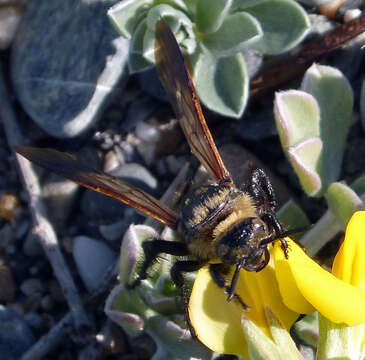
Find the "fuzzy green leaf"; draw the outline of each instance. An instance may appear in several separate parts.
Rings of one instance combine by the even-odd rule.
[[[319,193],[322,188],[321,170],[322,152],[322,142],[319,137],[320,133],[319,128],[320,117],[319,110],[316,100],[310,95],[300,91],[291,90],[284,92],[276,93],[274,105],[274,111],[276,124],[282,145],[300,181],[303,188],[308,195],[313,196]]]
[[[125,38],[130,39],[137,26],[140,22],[145,16],[148,10],[154,1],[150,0],[125,0],[118,3],[109,9],[107,13],[112,23],[119,33]]]
[[[159,237],[158,233],[152,228],[148,226],[142,225],[131,225],[128,229],[124,235],[121,248],[120,261],[120,283],[128,283],[133,280],[132,276],[135,275],[137,264],[143,260],[144,254],[141,244],[146,240],[150,240]]]
[[[155,28],[158,20],[163,17],[168,24],[171,30],[174,34],[178,43],[186,41],[187,36],[190,40],[188,53],[192,53],[195,49],[195,38],[192,29],[193,25],[190,19],[182,12],[166,4],[155,6],[148,12],[146,20],[147,20],[147,29],[144,35],[143,42],[143,57],[150,62],[155,62],[154,50],[155,42]]]
[[[276,93],[274,105],[274,110],[276,123],[282,145],[286,149],[297,145],[308,138],[319,137],[320,133],[320,111],[317,103],[314,97],[304,92],[295,90],[290,90],[288,91]]]
[[[322,188],[322,184],[320,175],[321,169],[322,141],[318,138],[311,138],[294,147],[289,149],[287,155],[300,181],[303,190],[310,196],[314,196],[319,193]]]
[[[280,351],[274,342],[257,326],[254,322],[247,319],[243,315],[242,320],[242,328],[247,342],[250,359],[255,360],[263,360],[267,359],[274,360],[281,360]]]
[[[253,47],[261,51],[266,54],[274,55],[282,53],[291,49],[301,41],[307,33],[310,27],[310,23],[309,18],[305,11],[299,4],[292,0],[267,0],[265,1],[259,1],[250,6],[245,6],[244,11],[248,12],[258,20],[263,30],[263,36]]]
[[[307,315],[299,321],[294,324],[295,333],[298,335],[301,340],[315,348],[318,340],[318,315],[317,311]]]
[[[337,216],[340,220],[342,224],[343,229],[346,229],[347,224],[354,212],[360,210],[364,210],[364,205],[360,197],[350,187],[343,183],[335,182],[330,185],[327,190],[326,197],[329,207],[333,214]]]
[[[167,318],[160,316],[150,317],[146,323],[146,331],[149,332],[152,336],[163,349],[168,352],[168,355],[159,359],[179,359],[183,360],[196,359],[211,359],[211,351],[205,347],[200,343],[192,338],[189,331],[185,328],[180,327],[176,322],[171,321]],[[151,359],[154,360],[155,356]]]
[[[223,23],[216,32],[203,36],[203,44],[216,56],[228,56],[233,55],[247,47],[260,39],[262,35],[262,30],[258,21],[251,15],[245,12],[239,12],[226,16]]]
[[[282,359],[293,360],[304,360],[302,356],[296,346],[294,341],[291,337],[290,334],[280,321],[270,309],[269,307],[266,307],[265,312],[266,318],[269,324],[271,334],[280,353]]]
[[[228,13],[232,4],[232,0],[197,0],[196,17],[196,23],[198,28],[200,32],[207,34],[217,31],[222,24],[224,19]]]
[[[338,324],[333,323],[322,315],[319,313],[319,339],[317,345],[317,351],[316,358],[317,360],[340,359],[364,359],[361,353],[363,345],[363,341],[365,333],[365,326],[362,324],[355,326],[348,326],[342,323]],[[351,301],[348,305],[351,306]]]
[[[138,72],[146,70],[152,67],[153,65],[151,62],[146,60],[143,56],[143,43],[145,34],[147,30],[147,25],[146,20],[143,20],[138,26],[136,30],[133,35],[130,45],[128,63],[129,72],[132,74]]]
[[[325,187],[338,179],[342,163],[343,153],[351,118],[353,103],[353,95],[351,87],[344,75],[337,69],[327,66],[314,64],[306,72],[302,82],[301,89],[313,95],[319,104],[321,118],[320,125],[320,136],[323,143],[323,170],[322,179]]]
[[[206,107],[214,111],[223,115],[232,117],[239,118],[242,114],[247,102],[248,92],[248,80],[245,63],[242,55],[238,54],[234,56],[217,59],[207,52],[201,53],[193,69],[194,79],[199,97]]]

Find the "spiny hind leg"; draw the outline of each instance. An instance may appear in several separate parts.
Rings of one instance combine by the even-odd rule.
[[[231,290],[230,286],[227,285],[227,282],[223,275],[227,275],[230,273],[231,267],[227,265],[219,263],[220,264],[210,264],[209,268],[210,274],[213,280],[220,288],[224,288],[227,293],[229,294]],[[233,298],[241,305],[244,310],[249,310],[249,308],[237,293],[234,293]]]
[[[189,251],[185,243],[172,241],[162,240],[157,239],[149,241],[145,241],[141,244],[144,251],[145,257],[144,261],[138,274],[136,279],[131,283],[126,286],[129,289],[133,289],[139,285],[142,281],[148,277],[148,270],[155,261],[160,253],[163,253],[178,256],[185,256],[189,254]]]
[[[181,292],[183,301],[184,313],[187,324],[191,334],[194,339],[197,339],[196,333],[194,328],[190,320],[188,311],[189,295],[185,283],[184,279],[183,272],[193,272],[199,270],[204,264],[204,262],[193,260],[183,260],[181,261],[177,261],[172,267],[170,272],[172,280],[177,287],[181,289]]]

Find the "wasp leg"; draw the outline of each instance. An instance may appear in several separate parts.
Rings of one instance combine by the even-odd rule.
[[[186,260],[182,261],[177,261],[172,267],[170,272],[171,278],[175,285],[181,289],[181,292],[183,301],[184,313],[187,324],[191,334],[193,338],[198,340],[195,330],[190,320],[188,311],[188,307],[189,295],[186,288],[184,280],[184,275],[183,277],[182,272],[191,272],[199,270],[204,264],[204,262],[197,261],[191,260]]]
[[[268,177],[264,171],[260,168],[252,169],[251,175],[249,181],[244,190],[248,192],[257,202],[262,209],[263,214],[269,210],[274,211],[277,205],[277,203],[273,187]]]
[[[156,239],[151,241],[146,241],[142,243],[142,247],[144,251],[145,257],[144,261],[142,265],[139,273],[136,278],[131,284],[127,284],[125,288],[133,289],[139,285],[142,280],[146,279],[148,275],[147,272],[149,268],[154,262],[160,253],[164,253],[177,256],[184,256],[189,254],[188,248],[185,243],[163,240]]]
[[[220,288],[224,288],[227,293],[230,294],[231,292],[231,287],[227,285],[227,283],[223,275],[228,275],[230,271],[230,266],[228,266],[224,264],[210,264],[209,268],[210,274],[213,280]],[[240,304],[244,310],[249,310],[249,307],[244,302],[238,294],[234,293],[233,296]]]
[[[287,241],[283,238],[285,237],[285,233],[283,228],[276,217],[273,213],[266,213],[261,217],[266,223],[269,227],[270,232],[272,231],[276,234],[271,242],[276,240],[278,239],[281,243],[281,247],[284,253],[286,259],[288,259],[288,246],[289,248]]]

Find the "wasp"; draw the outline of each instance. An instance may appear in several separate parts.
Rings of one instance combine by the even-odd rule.
[[[88,188],[114,198],[157,220],[180,233],[183,241],[169,241],[161,239],[152,239],[143,243],[145,258],[137,277],[128,287],[133,288],[138,286],[140,282],[148,277],[148,270],[159,254],[164,253],[185,258],[175,262],[171,269],[171,280],[179,287],[184,289],[184,272],[193,272],[208,264],[212,278],[218,286],[224,288],[228,295],[228,301],[235,297],[240,301],[243,307],[248,308],[235,292],[240,270],[260,272],[268,264],[270,257],[268,245],[278,240],[286,257],[288,257],[288,245],[284,238],[290,233],[284,231],[275,214],[277,204],[270,180],[262,169],[252,169],[249,180],[240,187],[236,187],[220,156],[203,114],[191,76],[175,38],[166,22],[161,18],[156,25],[155,55],[158,72],[163,85],[192,152],[206,169],[211,179],[211,183],[194,188],[183,198],[179,212],[174,211],[152,196],[138,188],[105,173],[97,171],[80,163],[71,155],[54,150],[29,147],[15,147],[16,152],[35,163]],[[233,266],[234,272],[230,282],[225,279]]]

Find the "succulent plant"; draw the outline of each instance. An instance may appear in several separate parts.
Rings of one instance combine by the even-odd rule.
[[[301,41],[309,29],[310,23],[305,11],[294,0],[164,0],[125,0],[112,7],[108,13],[110,19],[122,36],[130,39],[129,62],[129,69],[131,73],[143,71],[152,67],[154,62],[154,34],[156,21],[162,16],[168,22],[187,58],[200,99],[209,109],[224,115],[239,118],[242,114],[247,102],[249,83],[245,61],[241,51],[245,49],[256,49],[265,54],[274,55],[288,51]]]
[[[329,210],[301,239],[301,243],[306,247],[308,254],[314,254],[327,242],[342,229],[344,230],[353,213],[365,208],[362,198],[365,194],[364,177],[360,178],[351,186],[339,180],[341,165],[352,114],[353,104],[353,93],[349,83],[342,73],[337,69],[327,66],[314,64],[305,73],[300,90],[292,90],[276,93],[274,108],[275,119],[281,142],[284,151],[298,177],[302,187],[308,196],[322,197],[326,199]]]
[[[167,255],[160,261],[155,263],[150,272],[150,277],[134,290],[126,290],[125,284],[132,282],[139,264],[143,260],[144,254],[141,245],[144,240],[160,237],[158,233],[151,227],[144,225],[131,225],[124,236],[121,249],[120,266],[120,284],[113,289],[108,298],[105,307],[106,314],[132,337],[146,331],[155,341],[157,348],[152,360],[165,359],[188,359],[192,358],[211,359],[214,354],[192,338],[185,322],[184,311],[179,292],[170,280],[169,272],[170,262]],[[172,230],[166,229],[162,235],[166,239],[173,239],[176,235]],[[187,283],[191,285],[193,281],[193,277],[186,276]]]

